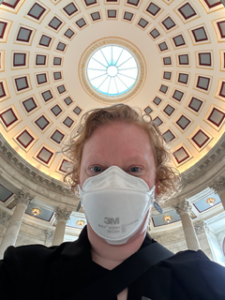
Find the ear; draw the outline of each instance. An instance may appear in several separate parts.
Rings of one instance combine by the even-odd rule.
[[[159,194],[159,183],[157,179],[155,181],[155,197],[156,199]]]

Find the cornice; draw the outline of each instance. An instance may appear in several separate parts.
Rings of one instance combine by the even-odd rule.
[[[225,149],[225,133],[224,133],[216,145],[200,160],[193,166],[184,172],[182,174],[182,184],[183,188],[184,188],[191,183],[196,181],[197,180],[202,176],[212,169],[213,166],[217,164],[221,166],[220,170],[224,167]]]
[[[28,179],[34,182],[38,185],[45,188],[46,189],[55,192],[64,196],[74,198],[74,194],[71,192],[69,188],[66,188],[64,183],[53,178],[36,169],[36,168],[31,165],[26,161],[8,144],[0,132],[0,157],[1,157],[10,165],[22,175]],[[9,170],[5,170],[6,172],[8,171],[9,173]]]

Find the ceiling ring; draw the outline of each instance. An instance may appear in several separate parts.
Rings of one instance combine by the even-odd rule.
[[[80,60],[78,69],[79,77],[81,83],[84,89],[90,96],[96,100],[104,103],[111,104],[128,101],[132,99],[140,91],[143,86],[147,73],[147,69],[145,60],[143,55],[138,47],[129,41],[125,39],[116,37],[107,37],[96,41],[86,48]],[[129,91],[122,95],[116,96],[105,96],[100,93],[93,88],[89,82],[86,72],[86,67],[90,57],[96,50],[102,46],[106,46],[107,45],[116,45],[121,46],[129,50],[135,57],[138,64],[139,74],[135,84]]]

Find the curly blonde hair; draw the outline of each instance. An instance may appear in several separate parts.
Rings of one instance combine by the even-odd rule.
[[[84,144],[98,127],[118,121],[127,122],[125,123],[135,124],[144,130],[148,135],[153,151],[156,168],[156,179],[157,201],[160,201],[168,199],[180,190],[181,176],[177,169],[169,166],[170,159],[170,155],[162,135],[156,124],[152,120],[150,116],[145,114],[143,116],[140,109],[136,109],[124,104],[118,104],[107,107],[94,109],[87,112],[82,116],[79,124],[71,134],[69,144],[64,147],[63,152],[68,156],[69,156],[72,162],[72,169],[64,177],[64,181],[71,186],[71,190],[74,192],[77,190],[79,182],[79,174]]]

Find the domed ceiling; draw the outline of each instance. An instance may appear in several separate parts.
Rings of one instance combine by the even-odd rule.
[[[47,0],[43,1],[4,0],[0,8],[0,131],[8,143],[27,161],[36,168],[55,179],[62,180],[69,159],[61,153],[62,146],[78,121],[83,112],[94,108],[121,102],[140,108],[156,122],[163,134],[165,141],[170,144],[174,164],[182,172],[195,164],[217,143],[224,131],[225,115],[225,9],[219,0],[194,0],[190,1],[170,0],[151,1],[143,0]],[[102,45],[115,45],[126,48],[136,57],[139,68],[139,83],[123,97],[101,96],[93,91],[88,83],[86,69],[88,58]]]

